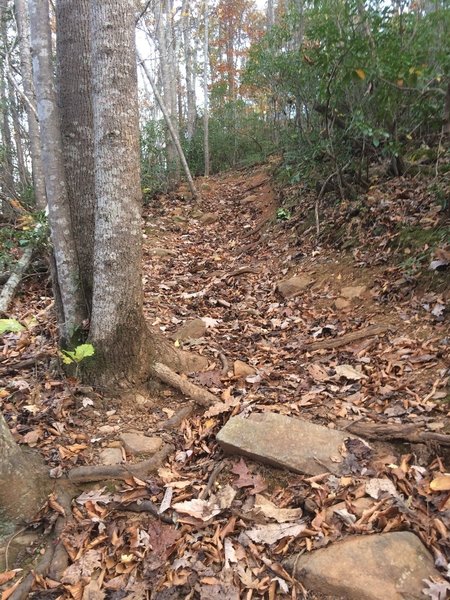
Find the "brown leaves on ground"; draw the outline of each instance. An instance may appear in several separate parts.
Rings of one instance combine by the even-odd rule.
[[[65,599],[103,598],[120,599],[300,598],[301,591],[280,564],[290,553],[316,550],[348,535],[412,529],[430,549],[443,570],[450,559],[450,471],[432,445],[416,444],[404,449],[389,448],[375,460],[365,444],[347,444],[345,460],[346,475],[339,478],[328,473],[310,477],[278,472],[243,459],[226,459],[222,470],[214,474],[221,457],[214,436],[230,415],[269,410],[340,428],[352,422],[408,423],[433,432],[449,433],[448,292],[442,282],[447,276],[445,246],[429,257],[435,262],[425,277],[418,262],[408,261],[417,249],[400,236],[398,224],[404,222],[410,227],[439,225],[444,217],[424,186],[403,178],[371,187],[359,212],[349,203],[328,206],[320,216],[324,234],[321,246],[308,231],[308,211],[315,203],[306,193],[302,206],[289,222],[274,224],[276,205],[265,168],[250,174],[241,172],[209,179],[203,190],[203,211],[216,210],[221,219],[205,226],[190,207],[174,195],[157,199],[145,210],[145,312],[150,323],[170,337],[186,322],[201,318],[205,326],[202,336],[173,341],[176,346],[208,356],[209,370],[192,375],[193,381],[210,389],[221,401],[203,414],[193,416],[162,436],[176,445],[176,452],[155,476],[143,482],[132,477],[111,487],[95,486],[78,495],[72,506],[72,516],[61,537],[71,561],[60,581],[38,578],[35,588]],[[13,314],[26,326],[25,332],[5,334],[0,341],[1,408],[16,439],[42,452],[55,479],[77,464],[95,463],[102,447],[121,447],[118,434],[129,429],[160,436],[165,420],[180,410],[180,396],[171,390],[138,393],[123,400],[106,399],[76,381],[64,378],[56,360],[56,329],[44,280],[32,280],[16,301]],[[307,350],[311,342],[338,340],[349,333],[366,331],[372,325],[387,325],[383,333],[325,349]],[[277,283],[300,274],[313,282],[295,297],[284,299],[277,290]],[[147,513],[127,510],[149,500],[173,525]],[[56,495],[49,502],[41,527],[53,523],[61,508]],[[444,598],[447,591],[440,583],[428,581],[425,593],[433,599]],[[0,575],[0,584],[10,590],[17,572],[9,570]]]

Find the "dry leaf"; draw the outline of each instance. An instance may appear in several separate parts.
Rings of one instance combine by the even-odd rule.
[[[272,544],[285,537],[295,537],[307,527],[304,523],[298,523],[294,524],[288,523],[286,524],[276,524],[260,525],[250,530],[246,531],[246,535],[253,541],[257,543]]]
[[[302,515],[302,509],[298,508],[279,508],[273,503],[262,495],[258,494],[255,497],[255,508],[264,514],[268,518],[275,520],[279,523],[292,522],[298,520]]]
[[[430,489],[434,491],[449,491],[450,489],[450,474],[445,474],[437,477],[430,482]]]
[[[342,364],[344,365],[339,365],[335,367],[335,372],[338,377],[344,377],[349,380],[358,380],[368,377],[363,373],[355,369],[355,368],[348,364]]]

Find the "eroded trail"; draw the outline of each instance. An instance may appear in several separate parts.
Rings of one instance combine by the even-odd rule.
[[[399,600],[409,598],[444,598],[450,588],[435,568],[445,573],[450,555],[448,448],[449,441],[448,384],[448,325],[445,320],[445,293],[412,286],[391,262],[389,245],[368,244],[345,251],[316,243],[314,220],[298,211],[285,221],[277,219],[278,199],[268,166],[198,181],[202,204],[192,207],[183,189],[154,201],[144,210],[144,278],[146,318],[177,346],[202,354],[209,362],[206,370],[188,375],[189,380],[210,390],[219,401],[207,411],[172,389],[154,383],[111,399],[55,371],[56,337],[45,334],[52,326],[51,301],[37,285],[16,301],[17,314],[27,314],[32,302],[37,319],[24,334],[5,336],[1,374],[4,379],[3,410],[18,441],[40,449],[55,480],[80,466],[98,474],[94,481],[104,480],[111,471],[122,473],[111,487],[104,481],[76,490],[72,511],[59,538],[68,556],[68,568],[51,569],[33,582],[37,597],[135,599],[315,599]],[[18,573],[10,569],[22,566],[21,554],[39,548],[43,538],[34,533],[16,537],[0,555],[0,566],[8,570],[2,585],[10,592]],[[41,520],[60,518],[58,482]],[[257,461],[242,457],[242,439],[249,433]],[[334,223],[323,218],[323,228],[353,227],[344,214]],[[230,442],[223,431],[239,416],[238,438]],[[403,218],[397,214],[379,216],[389,238],[389,222]],[[346,437],[351,431],[370,441],[370,447]],[[295,468],[282,470],[266,466],[269,453],[272,463]],[[306,447],[305,471],[298,467]],[[225,456],[220,445],[233,449],[231,456]],[[430,218],[421,204],[419,218]]]
[[[276,222],[277,203],[267,170],[261,169],[244,175],[210,179],[202,184],[204,199],[200,210],[192,210],[187,202],[172,202],[168,199],[146,216],[146,265],[145,269],[146,307],[148,318],[181,344],[216,358],[208,374],[199,376],[207,386],[221,389],[231,384],[248,400],[275,411],[338,424],[343,420],[397,423],[431,424],[430,430],[441,431],[447,407],[445,385],[446,325],[420,309],[420,298],[409,297],[401,301],[386,301],[385,290],[388,284],[381,268],[359,263],[351,254],[312,246],[310,238],[304,241],[286,224]],[[250,367],[247,379],[237,379],[233,367],[235,361],[245,362]]]

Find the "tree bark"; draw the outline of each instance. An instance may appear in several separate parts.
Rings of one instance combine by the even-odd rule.
[[[157,0],[155,13],[156,27],[156,37],[160,58],[160,65],[163,96],[164,103],[168,110],[173,129],[175,130],[178,137],[178,123],[176,115],[177,111],[176,102],[176,87],[174,83],[175,76],[174,71],[173,48],[171,47],[172,37],[171,8],[171,0]],[[179,181],[179,170],[178,155],[169,130],[167,128],[166,140],[167,166],[169,185],[173,187]]]
[[[61,128],[68,199],[80,273],[80,281],[84,302],[84,319],[90,318],[92,305],[93,275],[95,200],[93,121],[91,83],[91,72],[89,6],[89,0],[58,0],[56,5],[57,37],[58,91],[61,120]]]
[[[30,454],[23,451],[15,442],[4,418],[0,412],[0,533],[8,524],[31,518],[36,513],[47,493],[47,483],[43,469],[36,458]]]
[[[93,107],[96,205],[95,226],[94,280],[90,337],[96,353],[92,374],[98,383],[105,384],[122,379],[133,381],[138,377],[146,354],[145,338],[147,333],[143,315],[141,209],[140,164],[136,59],[134,25],[135,0],[92,0],[90,5],[92,52],[92,95]]]
[[[176,149],[186,177],[192,196],[195,201],[199,200],[199,195],[194,183],[190,170],[178,137],[177,133],[174,128],[169,114],[163,100],[151,75],[145,63],[138,54],[140,64],[150,84],[154,94],[165,120],[167,126],[172,138],[173,143]]]
[[[30,38],[28,14],[26,4],[26,0],[15,0],[15,9],[18,32],[22,81],[23,91],[26,98],[25,107],[27,116],[28,132],[29,137],[34,194],[36,206],[39,210],[44,210],[47,203],[44,172],[41,151],[39,125],[37,117],[36,103],[33,80],[30,47]]]
[[[83,316],[83,300],[78,279],[79,275],[77,255],[71,228],[71,220],[65,178],[62,143],[60,127],[60,117],[55,97],[49,21],[48,0],[29,0],[30,25],[35,87],[37,100],[37,107],[41,133],[41,145],[49,212],[49,219],[56,269],[54,280],[54,287],[61,296],[63,312],[58,319],[61,323],[61,336],[63,343],[69,343],[82,326]]]
[[[195,81],[194,56],[191,39],[191,32],[193,19],[191,14],[192,9],[188,0],[183,0],[182,10],[183,20],[183,33],[184,53],[186,76],[186,104],[187,108],[186,121],[186,136],[189,141],[193,138],[195,130],[196,116],[197,111],[196,106]]]
[[[204,119],[204,173],[205,177],[208,177],[210,173],[210,161],[209,138],[209,105],[208,82],[208,72],[209,50],[209,35],[208,0],[204,0],[204,39],[203,50],[204,54],[203,77],[204,110],[203,121]]]
[[[14,220],[15,213],[8,200],[15,198],[15,187],[13,170],[12,149],[12,138],[8,110],[8,104],[7,81],[5,67],[5,61],[2,57],[0,61],[0,103],[2,115],[1,118],[1,138],[3,150],[2,154],[1,177],[0,183],[4,200],[3,203],[3,212],[8,220]],[[7,24],[6,20],[7,0],[0,0],[0,37],[2,46],[7,52]]]

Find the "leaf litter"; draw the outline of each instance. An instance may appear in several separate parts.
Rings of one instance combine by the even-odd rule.
[[[364,445],[348,444],[342,460],[347,472],[340,478],[325,472],[315,478],[279,472],[240,458],[222,458],[214,436],[230,415],[262,411],[273,411],[341,429],[355,422],[391,425],[408,424],[429,431],[449,433],[448,295],[442,282],[447,276],[448,257],[443,247],[431,257],[428,280],[422,287],[420,271],[408,272],[391,255],[399,236],[396,224],[406,217],[411,225],[428,215],[436,221],[439,217],[425,188],[397,179],[373,187],[366,199],[369,213],[349,218],[347,205],[328,208],[322,219],[334,227],[325,229],[321,244],[303,232],[304,215],[294,213],[291,220],[273,225],[277,203],[261,188],[261,202],[243,203],[255,177],[268,181],[265,169],[245,174],[235,173],[209,178],[203,193],[204,207],[216,205],[220,220],[206,227],[193,217],[189,206],[175,195],[163,196],[145,211],[145,310],[148,321],[168,335],[188,319],[202,318],[207,330],[200,340],[177,342],[209,358],[209,370],[191,376],[222,399],[206,412],[185,418],[174,432],[164,434],[177,448],[157,474],[143,481],[132,477],[109,488],[99,484],[77,495],[61,538],[70,561],[60,580],[37,576],[31,597],[92,598],[301,598],[302,591],[280,564],[289,554],[321,548],[348,535],[411,529],[427,546],[444,574],[450,559],[450,506],[448,466],[432,444],[414,444],[401,450],[389,448],[376,461]],[[42,276],[30,280],[15,301],[13,316],[27,327],[3,334],[0,344],[1,408],[17,441],[40,450],[55,479],[77,465],[96,463],[101,449],[117,443],[118,432],[129,429],[154,434],[167,417],[178,412],[183,399],[177,392],[140,390],[148,403],[136,404],[136,398],[113,400],[63,375],[59,364],[49,282]],[[310,276],[314,284],[288,300],[280,297],[276,283],[300,273]],[[44,532],[64,509],[55,495],[34,525]],[[129,512],[128,507],[148,501],[172,520],[172,525],[147,512]],[[434,599],[446,598],[448,584],[424,581],[424,593]],[[0,575],[4,599],[22,572],[11,568]],[[343,288],[364,286],[367,292],[338,308]],[[172,252],[167,257],[155,259],[151,249],[162,240]],[[375,324],[387,325],[384,333],[366,338],[363,331]],[[232,367],[238,361],[249,369],[243,377],[236,377]],[[339,341],[354,333],[362,336],[341,346]],[[308,350],[310,343],[326,342],[324,349]],[[382,244],[373,223],[383,224]],[[379,209],[381,195],[391,208]],[[350,250],[341,247],[347,239],[353,241]],[[219,460],[225,467],[213,478]],[[407,193],[411,202],[396,202]]]

